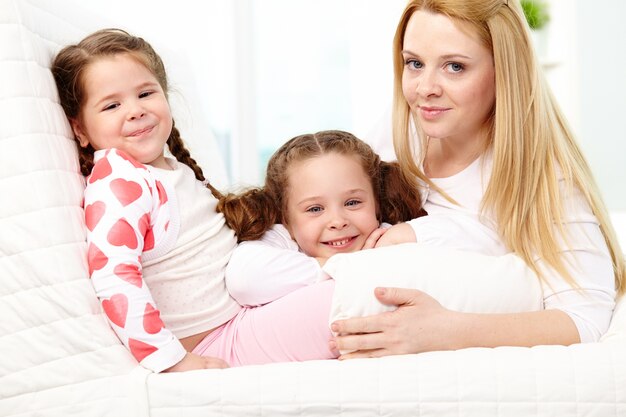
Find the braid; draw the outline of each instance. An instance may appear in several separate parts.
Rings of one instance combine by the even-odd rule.
[[[94,165],[94,154],[95,150],[90,143],[85,147],[80,146],[76,140],[78,152],[79,162],[80,168],[82,175],[86,177],[90,175]]]
[[[206,180],[201,168],[191,156],[187,148],[186,148],[178,130],[175,126],[174,120],[172,123],[172,130],[167,141],[168,148],[172,154],[179,162],[184,164],[191,168],[195,175],[196,179],[206,184],[206,186],[217,199],[220,199],[224,196]]]

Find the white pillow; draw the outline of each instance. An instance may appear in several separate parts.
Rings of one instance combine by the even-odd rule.
[[[427,293],[440,302],[446,308],[458,311],[480,313],[509,313],[539,310],[543,308],[543,295],[538,276],[516,255],[490,256],[478,253],[412,243],[398,245],[335,255],[329,259],[323,268],[336,282],[331,308],[330,323],[336,320],[354,317],[362,317],[393,310],[397,307],[383,305],[374,297],[374,289],[380,286],[418,289]]]

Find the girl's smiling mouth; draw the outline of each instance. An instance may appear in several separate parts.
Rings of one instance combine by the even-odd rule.
[[[350,237],[346,237],[344,238],[321,242],[325,245],[334,248],[338,248],[338,249],[347,247],[351,245],[355,240],[358,236],[354,236]]]
[[[129,137],[137,137],[142,136],[149,133],[153,130],[154,126],[150,126],[134,131],[127,135]]]

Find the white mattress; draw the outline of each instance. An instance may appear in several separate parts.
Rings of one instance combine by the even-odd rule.
[[[85,260],[85,234],[81,209],[83,180],[78,171],[77,161],[68,123],[63,116],[48,66],[60,45],[75,41],[98,26],[98,19],[75,8],[59,10],[51,0],[0,0],[0,193],[0,416],[325,416],[330,415],[357,416],[626,416],[626,308],[621,301],[609,331],[600,343],[562,347],[475,349],[352,361],[320,361],[198,371],[176,374],[152,374],[138,366],[107,325],[87,276]]]

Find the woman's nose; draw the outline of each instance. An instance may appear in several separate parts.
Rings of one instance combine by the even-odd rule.
[[[423,97],[436,96],[441,95],[442,91],[438,75],[435,70],[425,70],[420,76],[416,84],[416,93]]]

